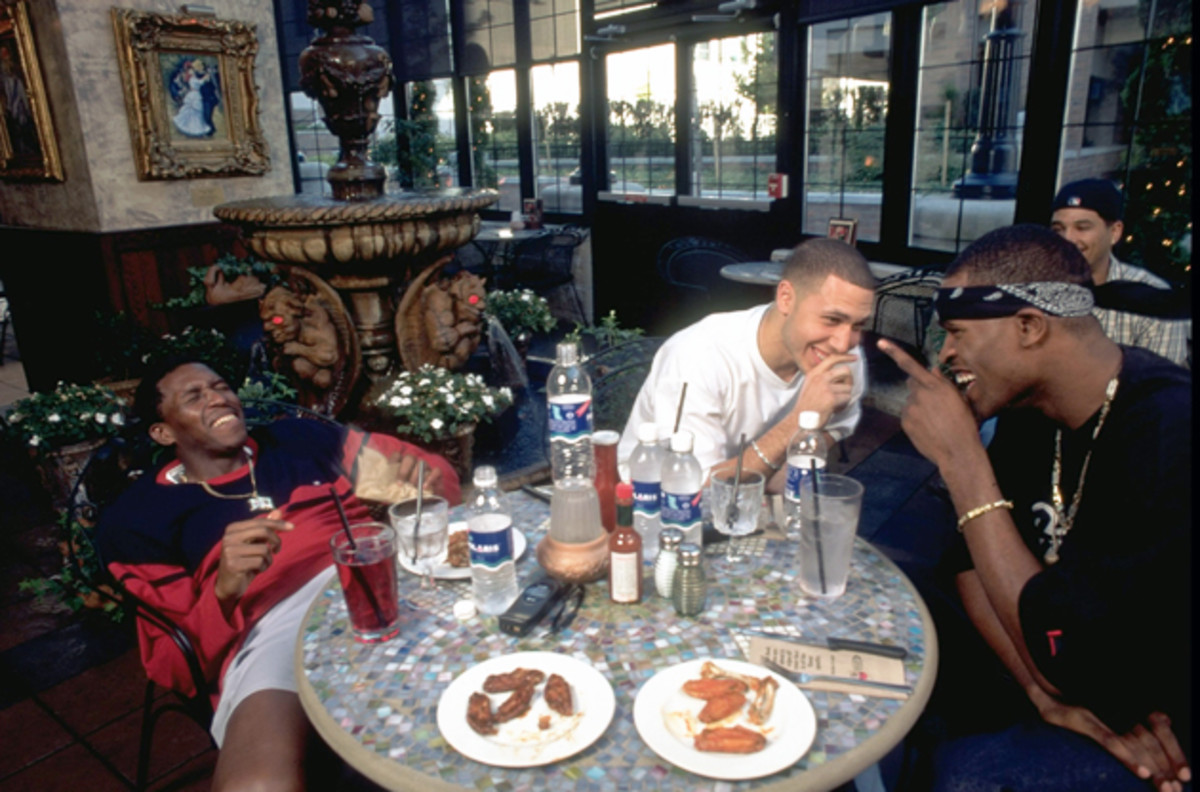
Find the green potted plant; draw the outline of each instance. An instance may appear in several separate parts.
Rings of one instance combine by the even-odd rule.
[[[395,423],[395,435],[447,457],[464,482],[470,479],[474,428],[481,422],[491,421],[513,403],[513,395],[508,387],[491,388],[479,374],[456,372],[426,364],[415,371],[403,371],[376,396],[376,406]]]
[[[556,321],[553,317],[547,300],[529,289],[518,290],[496,290],[488,292],[486,296],[485,313],[498,321],[512,340],[519,353],[524,357],[527,352],[533,334],[539,332],[549,332],[554,328]]]
[[[126,407],[109,388],[96,384],[85,385],[60,382],[53,391],[35,393],[14,403],[6,414],[0,417],[0,434],[28,449],[56,508],[64,508],[77,475],[90,454],[109,437],[121,432],[126,420]]]
[[[95,582],[101,579],[101,563],[89,538],[85,535],[92,527],[74,519],[67,512],[59,518],[60,535],[65,536],[58,544],[64,561],[58,571],[48,576],[22,579],[18,584],[19,591],[32,593],[40,602],[59,601],[72,611],[78,611],[82,608],[101,610],[114,621],[121,621],[125,612],[120,606],[119,597],[107,584]]]

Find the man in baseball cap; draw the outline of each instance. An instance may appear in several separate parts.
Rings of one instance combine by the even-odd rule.
[[[1168,283],[1144,269],[1121,262],[1111,251],[1123,234],[1123,196],[1114,183],[1106,179],[1092,178],[1071,182],[1062,188],[1053,200],[1051,228],[1078,248],[1088,262],[1096,286],[1115,281],[1128,281],[1170,290]],[[1180,365],[1188,366],[1188,343],[1190,336],[1190,320],[1169,319],[1097,306],[1093,311],[1108,337],[1119,343],[1145,348]]]

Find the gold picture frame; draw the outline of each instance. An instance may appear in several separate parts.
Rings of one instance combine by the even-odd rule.
[[[259,122],[259,107],[254,71],[258,42],[254,23],[184,15],[165,15],[120,8],[111,9],[138,179],[145,180],[261,175],[270,168],[268,149]]]
[[[27,0],[0,4],[0,179],[62,181],[64,177],[40,63],[34,43],[29,17]]]
[[[830,238],[838,239],[852,246],[856,246],[856,235],[858,222],[856,219],[832,218],[829,221],[828,234],[826,235]]]

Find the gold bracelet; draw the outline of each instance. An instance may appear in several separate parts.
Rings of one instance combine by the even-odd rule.
[[[1012,510],[1014,506],[1013,501],[1001,499],[972,509],[960,516],[957,522],[957,530],[961,533],[965,525],[972,520],[996,509],[1005,509]]]
[[[773,471],[777,472],[781,469],[782,465],[773,464],[770,460],[759,448],[755,440],[751,440],[751,447],[765,465]]]

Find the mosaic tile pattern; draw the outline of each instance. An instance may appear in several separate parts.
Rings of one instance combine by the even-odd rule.
[[[407,599],[399,637],[380,645],[360,645],[351,638],[344,600],[335,578],[316,602],[301,635],[306,676],[331,718],[366,750],[444,782],[480,790],[548,790],[567,782],[578,791],[735,789],[791,780],[811,768],[834,761],[876,733],[905,702],[857,695],[805,691],[817,714],[818,730],[812,749],[792,768],[758,781],[718,782],[683,771],[662,760],[641,741],[631,716],[636,691],[660,668],[698,658],[742,658],[749,639],[738,628],[787,634],[818,644],[832,634],[906,646],[906,680],[915,686],[923,671],[926,657],[925,631],[913,589],[891,563],[860,538],[845,595],[829,603],[805,598],[791,568],[790,545],[760,539],[745,562],[729,563],[720,544],[705,553],[710,592],[706,609],[696,620],[677,617],[669,601],[650,594],[637,606],[610,604],[605,581],[589,585],[585,602],[572,626],[555,636],[540,626],[520,640],[500,633],[494,617],[479,616],[460,623],[451,615],[454,601],[470,596],[469,582],[442,580],[434,590],[420,588],[417,577],[401,572],[401,596]],[[440,694],[457,675],[478,661],[518,651],[557,651],[595,666],[613,684],[617,710],[605,734],[582,753],[548,766],[516,770],[487,767],[460,756],[437,731],[436,710]],[[531,542],[517,569],[523,583],[538,571],[533,551],[547,528],[549,505],[517,493],[511,494],[515,523]]]

